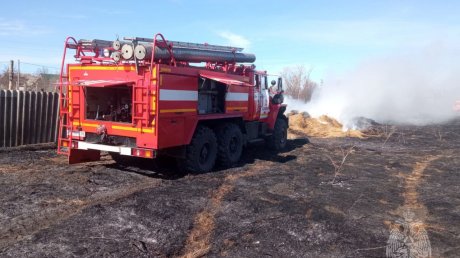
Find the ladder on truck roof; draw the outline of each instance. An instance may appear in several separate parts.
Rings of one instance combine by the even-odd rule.
[[[67,48],[72,48],[73,45],[77,45],[76,40],[72,37],[67,37],[65,41],[64,52],[62,60],[61,67],[59,82],[59,108],[58,139],[57,146],[58,144],[57,153],[60,154],[71,155],[72,135],[72,123],[71,125],[72,112],[69,110],[73,104],[68,102],[70,102],[69,91],[69,75],[65,73],[65,60]]]

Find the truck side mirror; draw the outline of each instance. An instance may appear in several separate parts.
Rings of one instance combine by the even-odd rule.
[[[278,91],[282,91],[283,90],[282,79],[280,76],[278,79]]]

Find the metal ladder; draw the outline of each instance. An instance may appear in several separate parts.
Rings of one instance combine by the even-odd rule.
[[[57,146],[58,144],[57,153],[62,154],[70,156],[71,152],[72,136],[72,129],[71,118],[72,114],[69,110],[69,86],[70,88],[68,74],[65,74],[65,61],[67,48],[73,48],[77,44],[76,40],[72,37],[67,37],[65,41],[64,52],[62,60],[61,67],[59,82],[59,108],[58,139]],[[71,42],[68,41],[73,41],[73,46]]]
[[[149,93],[149,85],[144,85],[144,79],[137,79],[137,83],[133,84],[133,109],[132,111],[133,115],[132,120],[135,127],[139,122],[141,129],[149,126],[149,113],[150,115],[149,98],[151,97]],[[140,100],[138,95],[140,89]]]

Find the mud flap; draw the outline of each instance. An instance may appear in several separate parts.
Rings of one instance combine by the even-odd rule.
[[[71,153],[68,160],[69,164],[75,164],[79,163],[95,161],[99,161],[100,159],[100,151],[98,150],[86,150],[72,149]]]

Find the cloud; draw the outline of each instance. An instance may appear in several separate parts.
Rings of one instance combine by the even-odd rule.
[[[247,50],[249,47],[251,43],[250,41],[243,36],[242,35],[238,35],[233,33],[224,31],[219,33],[219,36],[225,39],[230,46],[239,47],[245,48]]]
[[[31,26],[24,22],[25,21],[17,20],[7,21],[3,19],[0,19],[0,36],[33,36],[47,34],[51,32],[51,30],[44,27],[38,26]]]
[[[44,18],[51,19],[49,18],[59,19],[63,19],[67,20],[72,19],[79,20],[86,19],[89,17],[86,15],[81,13],[77,13],[63,12],[53,11],[49,9],[45,9],[39,8],[41,9],[35,9],[25,10],[23,13],[24,16],[28,16],[36,18]],[[104,10],[104,9],[100,10],[98,11],[100,12]]]
[[[20,22],[16,21],[4,21],[0,20],[0,35],[12,35],[24,30],[24,24]]]

